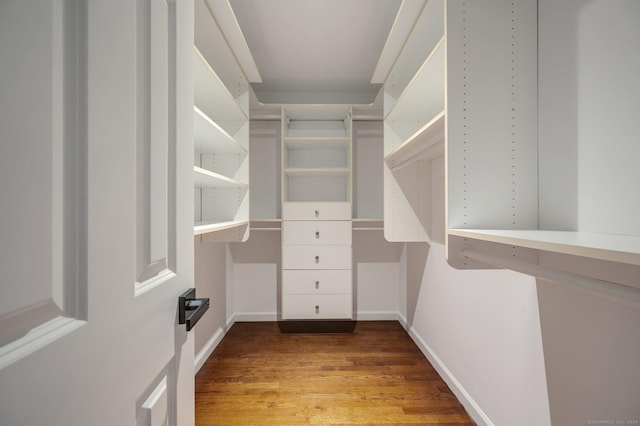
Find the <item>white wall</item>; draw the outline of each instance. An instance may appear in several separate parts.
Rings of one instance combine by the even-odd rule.
[[[252,230],[249,238],[246,242],[229,244],[233,264],[234,278],[230,284],[234,289],[234,298],[228,302],[236,321],[277,321],[277,307],[278,283],[281,265],[281,232],[276,230]]]
[[[391,243],[384,240],[383,230],[354,230],[352,235],[356,303],[356,319],[361,320],[396,320],[400,305],[399,294],[401,267],[400,260],[404,243]]]
[[[510,271],[494,270],[455,270],[446,263],[444,246],[440,244],[412,243],[407,245],[406,320],[410,333],[476,421],[480,424],[513,425],[544,425],[550,423],[549,409],[535,280],[530,277]]]
[[[202,243],[197,235],[194,239],[195,253],[195,285],[197,297],[210,297],[210,307],[194,329],[195,337],[196,371],[202,366],[210,354],[220,341],[226,332],[227,321],[230,314],[227,309],[227,243]]]
[[[589,424],[619,424],[624,425],[640,423],[640,369],[637,364],[640,351],[640,334],[637,329],[640,324],[640,307],[636,300],[617,298],[591,292],[564,284],[539,280],[538,291],[552,422],[558,425]]]

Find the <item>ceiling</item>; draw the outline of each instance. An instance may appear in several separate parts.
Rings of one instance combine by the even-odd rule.
[[[251,83],[259,101],[263,103],[335,103],[368,104],[373,102],[380,89],[380,84],[372,84],[371,80],[401,4],[402,0],[229,0],[259,72],[261,81],[256,77]]]

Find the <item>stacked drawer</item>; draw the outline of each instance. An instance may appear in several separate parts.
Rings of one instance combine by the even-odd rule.
[[[353,315],[352,283],[351,204],[347,202],[288,202],[283,204],[282,291],[281,297],[282,319],[352,319]]]

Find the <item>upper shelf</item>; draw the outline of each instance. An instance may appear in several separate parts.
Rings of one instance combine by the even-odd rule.
[[[424,126],[404,143],[385,156],[385,161],[392,170],[399,168],[414,161],[431,159],[440,156],[444,154],[445,111],[442,111],[431,121]]]
[[[194,105],[194,141],[195,149],[198,153],[207,154],[248,154],[247,150],[221,127],[207,116]]]
[[[226,122],[246,122],[248,118],[236,99],[230,92],[208,63],[200,51],[194,45],[194,73],[195,95],[195,105],[207,116],[212,118],[229,132],[233,134],[233,130],[229,131],[226,127]]]
[[[607,261],[623,263],[640,266],[640,237],[621,235],[604,234],[581,232],[534,230],[497,230],[475,229],[449,229],[448,233],[455,236],[545,251]]]
[[[385,121],[403,141],[411,137],[417,130],[425,125],[444,110],[444,101],[445,85],[444,72],[445,68],[444,39],[441,39],[412,80],[385,117]]]
[[[236,180],[202,168],[194,166],[194,186],[200,188],[233,188],[248,189],[249,185],[247,183]]]
[[[408,34],[404,34],[401,46],[393,47],[395,41],[388,39],[380,59],[385,55],[387,48],[396,50],[400,47],[400,53],[396,55],[392,67],[386,77],[381,76],[384,80],[384,100],[383,115],[386,116],[422,66],[427,58],[444,35],[444,0],[429,0],[416,10],[419,2],[402,2],[401,13],[406,17],[405,11],[414,16],[416,12],[419,14]],[[402,30],[402,22],[395,22],[389,37],[397,37],[396,30]]]

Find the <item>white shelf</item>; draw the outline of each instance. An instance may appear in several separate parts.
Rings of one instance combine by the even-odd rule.
[[[623,263],[640,266],[640,237],[621,235],[603,234],[580,232],[533,230],[498,230],[476,229],[448,229],[449,235],[478,240],[504,244],[520,247],[607,261]]]
[[[193,64],[194,108],[193,116],[194,124],[194,210],[195,234],[200,236],[200,242],[235,242],[246,241],[249,236],[249,214],[250,206],[249,173],[249,99],[251,90],[243,69],[239,64],[227,37],[220,27],[221,18],[234,15],[230,6],[212,7],[209,0],[195,0],[194,5],[195,14],[194,29]],[[226,26],[233,25],[236,19],[227,20]]]
[[[238,142],[226,131],[194,105],[194,146],[197,153],[204,154],[247,154],[249,151]]]
[[[266,219],[250,219],[250,227],[252,231],[281,231],[282,225],[282,219],[278,218],[270,218]]]
[[[395,149],[384,158],[386,162],[392,170],[401,167],[414,161],[431,159],[444,154],[445,111],[441,111],[438,115],[401,145]]]
[[[348,176],[351,170],[347,168],[287,168],[283,169],[283,173],[287,176]]]
[[[226,222],[209,223],[203,222],[196,222],[194,228],[194,235],[199,235],[218,231],[222,231],[231,230],[235,228],[239,228],[248,226],[249,222],[247,221],[228,221]]]
[[[233,188],[248,189],[249,185],[246,183],[224,176],[196,166],[194,166],[194,186],[200,188]]]
[[[444,0],[429,0],[425,4],[413,26],[403,42],[401,50],[397,56],[384,82],[384,100],[383,115],[386,116],[414,78],[417,72],[442,38],[444,34]],[[393,41],[388,39],[384,49],[383,56],[388,48],[394,50]],[[400,11],[414,6],[404,1]],[[395,23],[392,33],[397,29]],[[395,35],[390,33],[390,37]]]
[[[405,140],[443,111],[444,107],[445,82],[444,75],[445,66],[444,39],[441,40],[432,52],[385,117],[385,122],[397,133],[401,140]]]
[[[350,138],[346,137],[285,137],[284,142],[287,147],[291,149],[307,149],[311,150],[324,149],[341,149],[348,150]]]
[[[353,218],[352,221],[352,227],[354,231],[384,231],[384,219],[380,218]]]
[[[237,101],[217,75],[197,48],[194,45],[194,84],[196,88],[195,93],[195,105],[209,117],[214,117],[216,122],[232,133],[236,131],[227,129],[227,125],[231,123],[239,123],[236,125],[231,125],[232,129],[236,127],[238,128],[249,119],[241,108]]]

